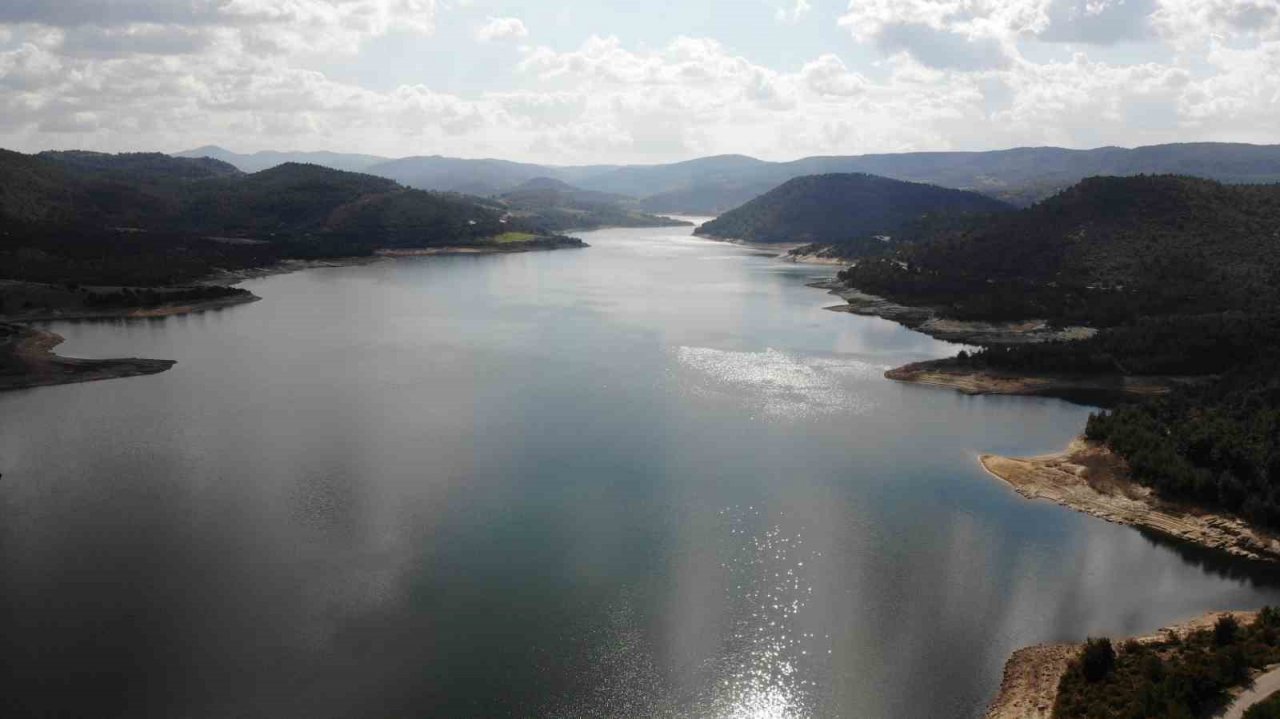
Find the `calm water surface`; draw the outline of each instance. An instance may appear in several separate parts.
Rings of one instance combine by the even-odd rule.
[[[1047,399],[969,397],[882,380],[884,369],[956,350],[885,321],[825,312],[834,299],[803,284],[824,268],[786,265],[740,248],[688,238],[686,230],[613,230],[587,234],[589,250],[492,257],[426,258],[297,273],[249,282],[260,303],[192,317],[125,323],[58,324],[67,355],[177,358],[166,375],[0,394],[0,708],[5,716],[252,718],[377,717],[977,717],[994,690],[1009,651],[1036,642],[1145,631],[1208,609],[1255,607],[1280,600],[1276,580],[1057,507],[1022,500],[976,467],[978,452],[1035,453],[1060,449],[1081,427],[1088,409]]]

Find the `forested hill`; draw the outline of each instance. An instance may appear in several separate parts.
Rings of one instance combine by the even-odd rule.
[[[994,218],[970,228],[941,232],[929,240],[904,249],[892,260],[864,261],[844,274],[847,281],[860,288],[911,303],[944,305],[960,316],[1007,319],[1033,316],[1099,325],[1115,324],[1140,316],[1213,312],[1228,310],[1252,311],[1276,306],[1280,275],[1280,185],[1231,185],[1180,176],[1092,177],[1030,208]]]
[[[886,246],[883,236],[891,237],[925,217],[993,213],[1012,210],[1011,206],[979,194],[918,183],[904,182],[866,174],[829,174],[795,178],[698,228],[697,235],[765,243],[791,242],[842,245],[850,249],[848,255],[860,255]]]
[[[1087,323],[1103,329],[1088,340],[985,349],[937,363],[974,371],[1038,375],[1140,374],[1201,376],[1200,382],[1164,397],[1124,405],[1090,419],[1086,435],[1107,444],[1127,461],[1133,478],[1165,497],[1237,513],[1274,529],[1280,528],[1280,332],[1280,185],[1229,185],[1178,176],[1092,177],[1030,208],[967,229],[944,232],[888,258],[867,259],[840,274],[848,285],[910,305],[928,305],[953,318],[984,320],[1044,318],[1061,323]]]
[[[248,176],[217,160],[174,158],[162,155],[107,155],[92,153],[46,153],[31,155],[0,151],[0,278],[43,281],[118,284],[159,284],[190,279],[215,269],[253,266],[293,257],[317,257],[366,254],[381,247],[420,247],[481,243],[510,230],[539,230],[502,222],[503,207],[464,196],[408,189],[388,179],[303,164],[285,164]]]
[[[112,218],[171,214],[183,193],[195,182],[242,176],[232,165],[206,158],[195,160],[173,158],[159,153],[136,153],[116,155],[85,152],[47,152],[32,156],[0,149],[0,217],[9,223],[78,224],[108,221]]]

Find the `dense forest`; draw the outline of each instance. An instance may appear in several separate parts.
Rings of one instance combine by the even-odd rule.
[[[513,230],[537,237],[553,233],[533,219],[511,216],[503,203],[451,194],[408,189],[388,179],[303,164],[286,164],[248,175],[218,160],[175,158],[158,154],[111,155],[82,152],[50,152],[32,156],[0,150],[0,279],[121,285],[158,285],[189,281],[219,269],[233,270],[270,264],[283,259],[366,255],[377,249],[482,244]]]
[[[1124,405],[1090,419],[1086,435],[1106,443],[1128,461],[1135,479],[1166,497],[1229,510],[1265,526],[1280,530],[1280,365],[1275,358],[1280,355],[1280,185],[1234,186],[1189,177],[1091,178],[1031,208],[934,233],[886,257],[863,260],[839,275],[848,285],[907,304],[934,306],[942,316],[978,320],[1047,319],[1056,324],[1086,324],[1102,329],[1092,338],[1080,341],[983,348],[948,361],[953,366],[1018,373],[1137,375],[1171,375],[1198,378],[1166,397]]]
[[[859,257],[886,253],[903,241],[899,235],[903,230],[928,218],[1002,212],[1013,209],[996,200],[974,193],[862,174],[833,174],[796,178],[696,229],[698,235],[763,243],[795,242],[837,246],[844,257]]]
[[[1240,310],[1250,312],[1275,308],[1280,289],[1280,185],[1225,185],[1212,181],[1173,176],[1093,177],[1035,206],[967,227],[951,228],[904,248],[895,257],[859,263],[841,275],[850,285],[906,303],[936,305],[954,317],[1010,319],[1029,316],[1108,327],[1141,316]]]
[[[1198,630],[1183,638],[1171,635],[1152,644],[1129,641],[1117,648],[1108,639],[1091,639],[1060,681],[1058,694],[1053,711],[1053,719],[1197,719],[1224,705],[1228,689],[1246,683],[1251,671],[1280,662],[1280,612],[1266,607],[1252,623],[1242,623],[1230,616],[1222,616],[1211,629]]]
[[[1280,378],[1273,355],[1253,365],[1230,371],[1220,379],[1206,385],[1190,387],[1155,400],[1121,406],[1110,412],[1091,415],[1085,436],[1105,442],[1126,459],[1133,477],[1171,499],[1187,500],[1203,506],[1221,507],[1271,529],[1280,529]]]

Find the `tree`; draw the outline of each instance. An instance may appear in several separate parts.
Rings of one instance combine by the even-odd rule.
[[[1234,642],[1239,634],[1239,624],[1233,615],[1228,614],[1218,619],[1214,627],[1214,641],[1217,646],[1225,646]]]
[[[1106,678],[1114,668],[1116,660],[1116,655],[1110,638],[1088,638],[1082,655],[1081,666],[1086,681],[1094,683]]]

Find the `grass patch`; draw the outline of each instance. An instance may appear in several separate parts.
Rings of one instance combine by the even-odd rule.
[[[493,241],[498,244],[522,243],[536,239],[538,236],[532,233],[524,232],[506,232],[493,238]]]

